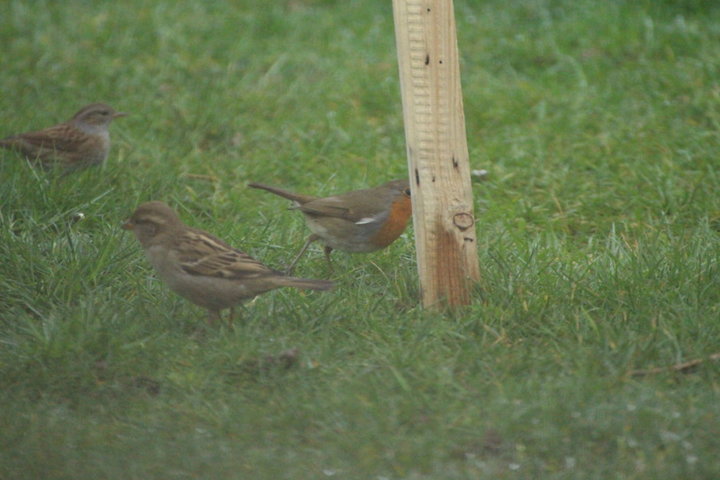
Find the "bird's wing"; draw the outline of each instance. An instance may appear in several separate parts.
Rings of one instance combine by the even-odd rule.
[[[36,154],[43,151],[52,152],[75,152],[86,136],[70,125],[63,124],[39,131],[22,133],[18,135],[4,139],[7,144],[16,148]]]
[[[178,238],[176,247],[182,269],[192,275],[196,275],[230,279],[248,279],[276,272],[241,251],[236,249],[219,239],[205,232],[193,229],[189,229]]]
[[[377,208],[377,202],[368,201],[367,197],[368,193],[364,191],[354,191],[346,194],[318,199],[296,207],[301,211],[306,214],[313,216],[338,218],[358,224],[366,224],[381,220],[387,213],[382,209]],[[385,201],[380,203],[384,205]]]
[[[337,197],[328,197],[315,200],[302,205],[297,205],[296,208],[306,214],[314,216],[333,217],[347,219],[351,214],[351,210],[342,203],[337,201]]]

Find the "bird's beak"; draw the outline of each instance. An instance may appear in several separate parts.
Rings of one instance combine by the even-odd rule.
[[[134,229],[134,225],[129,221],[127,221],[120,227],[126,230],[132,230]]]
[[[116,118],[128,116],[128,113],[124,112],[116,112],[113,114],[113,118]]]

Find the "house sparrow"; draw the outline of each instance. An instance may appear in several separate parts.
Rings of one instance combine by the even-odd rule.
[[[38,131],[23,133],[0,140],[0,146],[19,152],[32,162],[36,162],[47,168],[56,165],[69,172],[102,163],[107,157],[110,146],[109,126],[113,119],[128,115],[122,112],[117,112],[109,106],[101,103],[95,103],[86,106],[79,110],[69,121]]]
[[[234,306],[261,293],[280,287],[293,287],[316,290],[328,290],[334,286],[330,281],[291,277],[268,267],[210,234],[204,231],[186,226],[167,204],[157,201],[140,204],[123,228],[134,232],[145,252],[146,256],[160,277],[172,290],[194,303],[207,309],[209,322],[220,319],[220,311]]]
[[[374,188],[351,191],[343,194],[322,198],[290,192],[279,188],[257,183],[248,183],[249,187],[265,190],[293,201],[293,207],[303,213],[307,224],[312,233],[300,251],[293,260],[288,268],[289,273],[312,242],[318,240],[325,245],[324,249],[327,261],[331,268],[330,255],[333,249],[351,252],[370,252],[387,247],[402,234],[412,213],[409,182],[405,180],[394,180]]]

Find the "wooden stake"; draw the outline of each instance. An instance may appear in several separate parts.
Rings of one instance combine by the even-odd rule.
[[[477,252],[469,161],[465,129],[454,13],[452,0],[393,0],[395,27],[409,171],[412,189],[413,216],[422,301],[425,307],[453,306],[471,303],[471,285],[480,279]]]

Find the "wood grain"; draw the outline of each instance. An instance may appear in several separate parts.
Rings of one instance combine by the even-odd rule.
[[[466,138],[453,0],[393,0],[394,17],[409,171],[412,187],[413,216],[422,301],[425,307],[470,304],[472,286],[480,279],[467,142]]]

